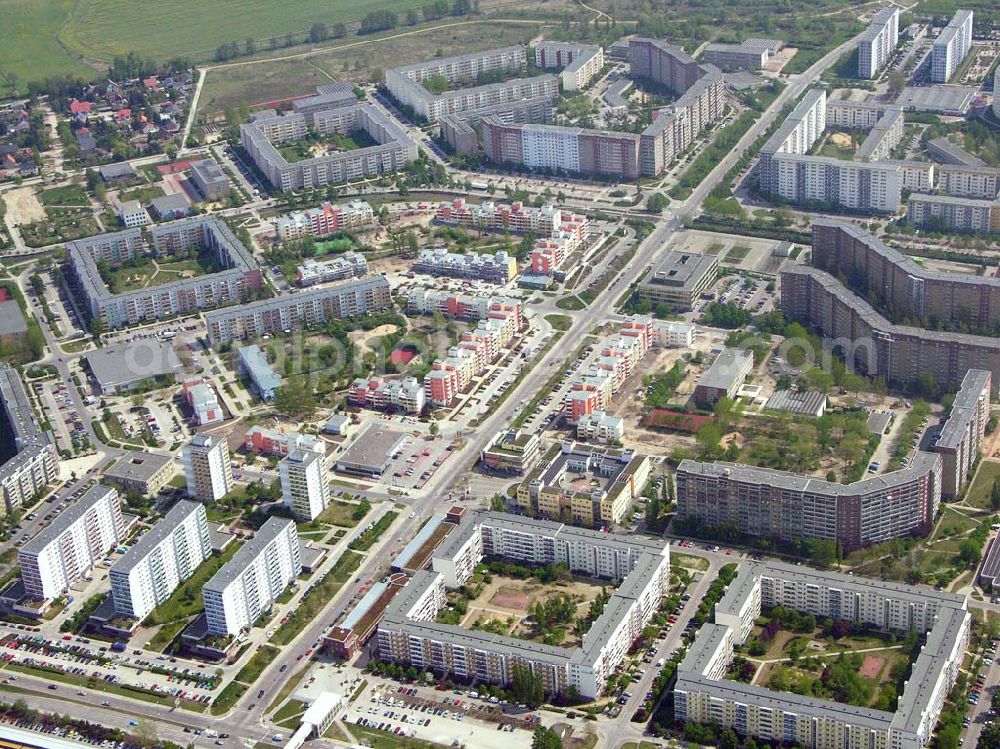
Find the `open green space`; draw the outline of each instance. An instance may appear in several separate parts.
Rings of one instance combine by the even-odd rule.
[[[252,685],[266,668],[277,656],[281,651],[277,648],[269,645],[265,645],[260,648],[240,671],[236,675],[235,680],[248,685]]]
[[[349,548],[356,551],[367,551],[381,536],[390,526],[398,515],[396,512],[388,512],[355,540],[349,544]]]
[[[331,570],[304,595],[295,611],[290,614],[285,624],[280,627],[271,639],[272,643],[279,646],[288,644],[300,633],[307,623],[313,620],[330,602],[357,569],[363,559],[362,555],[347,550]]]
[[[188,623],[187,619],[180,619],[180,620],[162,625],[155,635],[151,638],[147,644],[147,649],[162,653],[166,647],[176,638]]]
[[[214,716],[223,715],[231,710],[246,691],[248,687],[238,682],[234,681],[229,683],[212,703],[210,707],[210,713]]]
[[[100,274],[111,293],[121,293],[151,286],[157,286],[183,279],[212,273],[218,270],[214,262],[207,253],[201,253],[196,256],[181,257],[172,259],[157,259],[145,256],[137,257],[128,262],[115,266],[101,261],[97,265]]]
[[[349,134],[343,133],[335,133],[313,137],[309,137],[276,147],[278,151],[289,163],[320,157],[334,153],[361,149],[377,145],[377,141],[363,130],[358,130]]]
[[[166,601],[151,612],[146,620],[147,625],[164,624],[193,616],[203,611],[202,588],[208,581],[236,552],[243,544],[236,540],[219,555],[214,555],[201,564],[192,575],[177,588]]]
[[[67,185],[53,188],[42,191],[38,196],[41,203],[47,206],[89,206],[89,199],[85,189],[82,185],[74,184]]]
[[[353,527],[361,519],[355,516],[359,509],[359,506],[344,502],[339,502],[335,501],[330,503],[316,519],[317,523],[336,525],[342,527]]]
[[[146,185],[120,192],[119,197],[120,201],[135,200],[143,204],[149,203],[156,198],[163,197],[165,193],[162,188],[157,185]]]
[[[994,480],[1000,477],[1000,462],[989,460],[983,460],[966,495],[966,503],[972,506],[984,508],[990,508],[990,494]]]

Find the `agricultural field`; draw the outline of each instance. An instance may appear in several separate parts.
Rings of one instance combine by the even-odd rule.
[[[478,21],[446,21],[448,28],[429,28],[399,31],[381,39],[352,41],[304,59],[269,61],[247,65],[237,65],[210,72],[204,86],[199,105],[201,114],[218,114],[230,108],[252,109],[273,100],[281,100],[311,92],[318,85],[334,80],[356,83],[380,80],[387,61],[400,65],[428,59],[434,56],[459,54],[475,50],[524,42],[534,35],[537,26],[493,21],[488,24]]]

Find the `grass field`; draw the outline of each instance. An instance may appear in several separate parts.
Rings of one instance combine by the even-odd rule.
[[[360,39],[345,40],[343,45],[307,58],[230,67],[208,73],[199,104],[199,113],[220,112],[230,107],[248,107],[311,92],[316,86],[334,79],[346,82],[364,82],[381,77],[381,72],[387,64],[400,65],[428,59],[438,54],[459,54],[477,49],[513,44],[530,38],[536,30],[534,26],[494,22],[465,24],[460,20],[448,28],[398,29],[389,38],[367,41]],[[454,23],[447,19],[440,23]]]
[[[980,465],[974,481],[967,490],[966,503],[972,506],[984,508],[989,508],[989,498],[994,480],[1000,476],[1000,462],[989,460],[983,460]]]

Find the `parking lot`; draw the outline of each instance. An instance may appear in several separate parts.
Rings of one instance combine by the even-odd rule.
[[[58,380],[47,380],[32,383],[32,387],[42,407],[43,412],[55,436],[58,449],[73,452],[81,447],[87,434],[83,421],[87,414],[79,414],[68,393],[68,385]]]
[[[452,454],[454,448],[450,441],[439,438],[435,439],[428,435],[412,435],[404,445],[401,451],[397,453],[384,476],[384,481],[391,486],[412,489],[420,489]],[[397,420],[415,421],[409,417],[403,417]]]

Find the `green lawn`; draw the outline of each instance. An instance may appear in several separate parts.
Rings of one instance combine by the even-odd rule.
[[[58,38],[60,29],[74,7],[74,0],[0,0],[0,71],[4,72],[0,79],[0,95],[10,95],[10,85],[5,76],[14,75],[20,88],[27,82],[63,73],[78,74],[91,78],[96,72],[85,66],[74,55],[59,44]]]
[[[545,319],[556,331],[566,331],[572,326],[572,319],[569,315],[553,314],[545,315]]]
[[[312,621],[332,599],[357,569],[363,557],[347,550],[322,581],[313,586],[312,590],[301,599],[299,605],[289,617],[286,623],[278,629],[271,641],[275,645],[286,645],[298,635],[308,622]]]
[[[152,611],[145,621],[149,625],[172,622],[195,615],[203,611],[203,603],[201,592],[204,585],[236,552],[243,543],[235,541],[220,555],[214,555],[200,565],[193,575],[178,587],[165,602]]]
[[[989,496],[995,478],[1000,477],[1000,462],[989,460],[983,460],[973,482],[969,487],[966,497],[966,502],[970,505],[989,509]]]
[[[235,680],[248,685],[252,685],[266,668],[277,656],[280,652],[279,649],[271,646],[265,645],[259,649],[241,670],[236,675]]]
[[[396,512],[387,512],[371,528],[367,530],[358,538],[349,544],[349,549],[360,551],[367,551],[381,536],[389,527],[398,515]]]
[[[317,517],[316,522],[345,527],[352,527],[359,522],[352,517],[358,506],[348,503],[335,501],[330,503],[324,511]]]
[[[38,197],[41,203],[48,206],[54,205],[63,206],[89,206],[89,200],[85,189],[82,185],[72,184],[46,190],[40,193]]]
[[[212,703],[210,709],[210,713],[215,716],[222,715],[230,711],[236,703],[248,689],[249,687],[234,681],[229,683]]]
[[[120,192],[119,197],[120,201],[136,200],[143,204],[150,203],[153,199],[164,196],[164,192],[162,188],[156,185],[147,185]]]
[[[180,620],[163,625],[149,641],[147,645],[148,649],[158,652],[162,652],[177,636],[188,622],[185,618]]]

